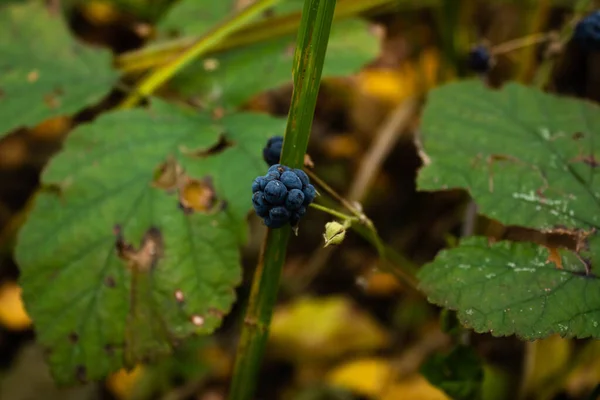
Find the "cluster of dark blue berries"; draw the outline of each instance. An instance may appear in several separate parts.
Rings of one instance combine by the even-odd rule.
[[[573,40],[581,45],[585,50],[600,51],[600,10],[597,10],[579,21],[574,31]]]
[[[268,141],[265,148],[263,148],[263,158],[268,165],[272,166],[279,163],[283,144],[283,136],[272,136]]]
[[[270,228],[280,228],[289,223],[293,228],[297,225],[302,216],[306,213],[306,209],[316,196],[316,191],[305,172],[299,169],[294,169],[278,164],[274,164],[269,169],[266,175],[257,177],[252,184],[252,200],[255,211],[263,219],[266,226]]]
[[[490,52],[487,47],[482,45],[479,45],[472,48],[469,53],[467,62],[470,69],[475,72],[480,73],[486,73],[491,69],[492,65],[492,58]]]

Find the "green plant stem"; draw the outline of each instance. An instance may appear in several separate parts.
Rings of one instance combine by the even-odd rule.
[[[385,262],[384,267],[386,271],[391,273],[410,287],[416,290],[418,285],[416,277],[417,268],[413,263],[407,260],[392,249],[384,244],[370,220],[363,219],[344,214],[323,205],[312,203],[310,207],[326,213],[345,221],[352,221],[350,228],[356,232],[375,247],[381,260]]]
[[[228,19],[217,25],[196,41],[191,47],[169,62],[153,71],[140,81],[136,87],[126,98],[121,105],[121,108],[129,108],[134,106],[142,99],[150,95],[159,87],[172,77],[176,73],[186,66],[195,59],[215,46],[219,43],[226,37],[239,30],[251,20],[268,8],[276,4],[279,0],[259,0]]]
[[[311,170],[307,169],[305,171],[310,178],[312,182],[322,189],[343,206],[349,211],[359,218],[365,218],[364,214],[353,205],[346,199],[339,194],[317,175]]]
[[[347,200],[322,180],[312,171],[307,169],[306,172],[314,183],[321,188],[335,200],[356,216],[360,224],[352,224],[351,227],[355,231],[372,245],[373,245],[381,258],[389,263],[387,270],[416,290],[418,285],[416,277],[417,267],[414,263],[401,255],[384,243],[379,236],[372,221],[360,210],[354,206]],[[328,213],[339,218],[354,218],[338,212],[334,215],[331,208],[321,205],[311,204],[312,207]],[[312,274],[316,274],[316,271]]]
[[[213,54],[266,40],[280,37],[294,33],[298,28],[301,16],[301,12],[297,12],[251,23],[227,37],[209,50],[206,54]],[[187,49],[196,41],[197,37],[183,37],[148,46],[141,49],[125,53],[116,58],[115,64],[122,72],[129,73],[142,71],[155,66],[163,64]],[[340,0],[334,14],[334,20],[340,20],[352,17],[377,7],[392,4],[395,0]]]
[[[528,30],[531,32],[539,32],[545,29],[545,25],[551,8],[551,0],[543,0],[538,1],[533,12],[529,7],[524,7],[524,11],[530,16],[529,19]],[[533,77],[533,74],[535,70],[536,58],[535,46],[526,46],[520,54],[519,61],[520,59],[516,75],[518,81],[525,83],[530,82]],[[544,34],[540,34],[543,38]]]
[[[359,218],[350,216],[342,213],[335,210],[316,203],[312,203],[311,202],[310,207],[324,212],[329,214],[344,221],[351,220],[359,222]]]
[[[293,90],[280,163],[295,168],[302,168],[304,161],[304,157],[308,144],[321,77],[336,1],[332,0],[305,0],[297,40],[293,64]],[[248,400],[253,398],[260,367],[268,337],[270,321],[276,302],[279,283],[291,230],[288,226],[280,229],[269,229],[257,268],[254,275],[248,306],[237,351],[229,397],[230,400]]]

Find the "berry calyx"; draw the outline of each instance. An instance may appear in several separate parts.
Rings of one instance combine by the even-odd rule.
[[[257,177],[252,184],[252,201],[255,212],[262,218],[266,226],[273,229],[282,227],[288,224],[293,227],[297,226],[301,218],[305,215],[308,205],[315,199],[316,191],[309,178],[303,170],[293,169],[277,163],[272,165],[264,176]]]

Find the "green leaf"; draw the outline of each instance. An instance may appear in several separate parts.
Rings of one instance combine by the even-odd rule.
[[[423,117],[422,125],[424,150],[432,161],[418,174],[418,185],[421,190],[436,190],[454,188],[465,188],[470,192],[482,213],[507,225],[517,225],[543,230],[561,225],[570,228],[588,229],[600,226],[600,182],[594,181],[600,158],[600,141],[598,137],[600,124],[600,107],[590,102],[546,94],[538,90],[513,83],[506,85],[501,91],[492,91],[476,80],[446,85],[431,92]]]
[[[458,400],[473,400],[481,398],[482,388],[484,377],[484,371],[481,359],[473,348],[459,345],[455,347],[447,354],[435,354],[428,358],[421,367],[421,371],[429,382],[442,390],[453,399]]]
[[[205,0],[180,0],[170,8],[166,14],[157,25],[158,34],[169,35],[176,34],[180,35],[199,36],[204,34],[214,26],[218,21],[226,18],[236,12],[237,0],[223,0],[219,1]],[[270,15],[282,15],[302,11],[303,0],[280,0],[280,2],[270,10]],[[263,20],[270,18],[266,16]]]
[[[482,239],[464,240],[460,246],[443,253],[421,271],[422,288],[433,302],[458,311],[459,319],[479,332],[489,331],[496,335],[516,334],[529,339],[545,337],[553,333],[581,337],[600,337],[600,287],[596,276],[600,255],[600,239],[594,234],[600,226],[600,188],[595,177],[599,157],[598,130],[600,123],[600,107],[585,101],[559,97],[513,83],[498,91],[489,89],[479,82],[469,81],[449,84],[431,92],[423,118],[423,145],[429,161],[419,174],[418,185],[421,190],[464,188],[469,191],[482,213],[507,225],[516,225],[536,229],[549,246],[558,248],[560,261],[545,247],[531,243],[500,243],[490,246]],[[550,234],[563,239],[556,246],[543,234]],[[564,270],[558,270],[555,262],[561,263]],[[593,273],[586,276],[586,267]]]
[[[458,316],[462,323],[478,332],[489,332],[495,336],[517,335],[527,340],[545,337],[557,333],[563,336],[600,338],[600,280],[595,276],[588,276],[573,271],[557,269],[553,263],[547,263],[547,250],[535,244],[523,243],[501,242],[489,245],[487,239],[475,237],[462,240],[459,247],[442,251],[433,262],[420,271],[421,287],[427,294],[429,301],[458,311]],[[569,264],[574,265],[575,260],[571,260]]]
[[[39,0],[26,3],[6,6],[1,9],[0,14],[0,75],[0,135],[22,126],[33,126],[50,117],[73,113],[99,101],[103,96],[107,94],[118,78],[117,74],[111,67],[111,56],[109,50],[88,48],[71,37],[64,20],[60,15],[52,15]]]
[[[296,36],[288,35],[214,55],[192,64],[173,79],[172,85],[185,96],[193,96],[209,104],[231,107],[239,106],[253,96],[266,90],[276,88],[292,80],[291,72]],[[375,36],[368,32],[367,23],[356,19],[334,22],[332,28],[322,77],[341,76],[357,72],[364,64],[376,56],[379,47]]]
[[[172,6],[157,25],[157,31],[169,34],[177,33],[183,35],[203,35],[219,21],[234,13],[234,8],[237,0],[204,1],[200,0],[181,0]]]
[[[189,111],[155,99],[149,109],[121,110],[105,114],[92,123],[80,126],[66,140],[63,151],[50,162],[42,177],[43,184],[56,186],[58,193],[41,192],[18,238],[16,257],[21,269],[24,303],[34,321],[39,340],[48,350],[53,374],[58,383],[66,384],[85,379],[97,379],[120,367],[169,353],[173,345],[190,335],[211,333],[234,302],[234,287],[241,281],[238,248],[245,234],[245,219],[251,206],[250,181],[266,169],[260,153],[266,138],[283,130],[285,121],[258,114],[235,114],[215,121],[209,114]],[[153,184],[157,168],[170,157],[177,162],[186,178],[199,180],[208,175],[212,178],[217,197],[228,203],[224,211],[186,213],[179,207],[180,191],[162,189]],[[120,225],[121,241],[114,231],[115,225]]]

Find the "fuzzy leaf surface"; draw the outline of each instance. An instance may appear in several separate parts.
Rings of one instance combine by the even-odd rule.
[[[496,335],[516,334],[529,339],[545,337],[553,333],[579,337],[600,337],[600,289],[597,276],[600,258],[600,241],[596,233],[600,225],[600,182],[595,177],[598,167],[599,148],[600,107],[589,102],[555,96],[514,83],[497,90],[488,89],[479,82],[468,81],[448,84],[431,92],[423,118],[423,148],[430,162],[419,172],[418,185],[421,190],[439,190],[463,188],[469,191],[482,213],[506,225],[525,227],[533,232],[525,244],[503,242],[491,245],[482,239],[467,239],[457,247],[446,251],[419,272],[422,288],[433,302],[458,311],[462,322],[480,332],[488,331]],[[587,276],[585,264],[592,270]],[[554,245],[551,238],[561,239]]]
[[[43,191],[38,194],[34,207],[18,238],[16,257],[19,264],[25,305],[35,324],[39,341],[48,349],[51,369],[58,383],[67,384],[80,380],[98,379],[130,362],[150,360],[171,352],[174,344],[193,334],[208,334],[218,326],[234,301],[234,289],[241,277],[238,248],[245,235],[247,211],[251,208],[250,184],[253,178],[265,172],[266,167],[261,157],[261,149],[267,137],[282,131],[285,121],[258,114],[235,114],[216,121],[209,114],[194,112],[155,99],[148,109],[119,110],[102,115],[93,122],[79,127],[69,135],[62,152],[51,161],[42,176],[43,185],[58,187],[58,193]],[[211,176],[217,197],[227,202],[226,209],[216,212],[184,212],[179,205],[181,191],[155,186],[156,170],[169,158],[175,160],[189,179],[196,180]],[[124,241],[131,246],[130,257],[120,258],[114,226],[120,225]],[[162,242],[157,251],[143,244],[144,237],[152,230],[159,232]],[[228,144],[215,147],[223,134]],[[195,201],[193,196],[204,192],[192,192],[188,200]]]
[[[62,16],[51,14],[41,1],[32,1],[23,3],[0,6],[0,89],[0,135],[22,126],[29,127],[55,116],[71,114],[97,102],[108,93],[118,78],[118,74],[111,66],[111,55],[108,50],[88,47],[73,38]]]

